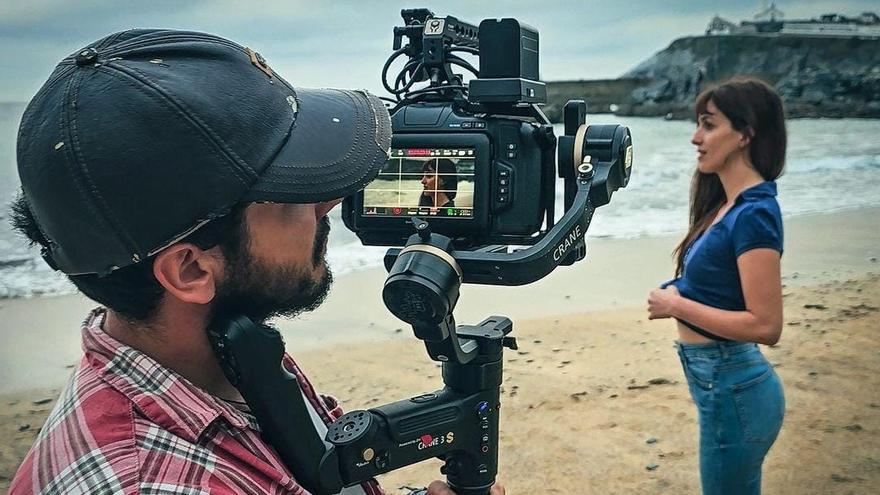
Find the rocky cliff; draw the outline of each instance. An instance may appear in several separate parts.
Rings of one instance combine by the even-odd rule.
[[[623,115],[691,117],[693,102],[700,90],[711,84],[736,75],[750,75],[759,77],[776,87],[783,99],[790,117],[861,117],[880,118],[880,39],[808,37],[785,35],[725,35],[681,38],[625,74],[616,82],[620,100],[616,102],[616,113]],[[602,81],[600,93],[594,95],[596,86],[592,81],[548,83],[548,114],[552,119],[568,98],[602,101],[607,100],[609,81]]]

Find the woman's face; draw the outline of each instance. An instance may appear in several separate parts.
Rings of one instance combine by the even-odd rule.
[[[699,170],[704,173],[717,173],[725,168],[734,156],[745,151],[748,141],[744,134],[735,130],[730,121],[717,107],[711,99],[707,104],[705,112],[698,117],[697,128],[690,141],[697,147],[697,165]]]
[[[425,192],[436,192],[438,188],[437,185],[438,182],[436,170],[429,167],[425,169],[421,182],[421,183]]]

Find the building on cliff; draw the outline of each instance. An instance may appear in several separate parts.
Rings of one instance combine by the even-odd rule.
[[[784,14],[772,3],[756,15],[752,21],[741,21],[738,25],[717,15],[710,21],[706,31],[706,36],[743,35],[786,35],[832,37],[857,37],[880,38],[880,18],[875,12],[866,12],[854,17],[849,17],[835,13],[822,15],[818,19],[800,20],[783,20]]]

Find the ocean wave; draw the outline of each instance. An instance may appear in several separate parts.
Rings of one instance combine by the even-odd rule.
[[[76,292],[75,288],[64,275],[51,269],[42,259],[39,255],[22,258],[5,258],[0,261],[0,299],[24,298],[40,296],[48,296],[72,294]]]
[[[785,219],[802,215],[880,205],[880,148],[875,137],[880,131],[880,121],[844,121],[795,121],[790,123],[788,157],[785,174],[779,179],[779,199]],[[649,236],[676,235],[687,229],[690,181],[695,165],[695,153],[688,140],[692,127],[687,123],[657,119],[602,117],[593,116],[591,120],[623,122],[632,129],[635,143],[633,176],[627,188],[616,192],[611,203],[598,209],[587,234],[589,238],[629,239]],[[64,276],[49,269],[37,252],[12,233],[8,225],[8,215],[0,207],[0,298],[73,293],[74,289]],[[336,276],[382,266],[386,247],[363,247],[356,236],[345,228],[339,213],[342,208],[336,208],[330,215],[331,229],[327,259]],[[14,156],[14,128],[0,122],[0,144],[0,198],[5,206],[18,190]],[[563,189],[557,184],[556,215],[558,220],[563,215]],[[562,126],[556,126],[557,135],[562,134]]]
[[[35,248],[32,253],[9,255],[0,258],[0,299],[28,298],[42,296],[56,296],[76,293],[77,290],[62,273],[52,270],[44,261]],[[365,247],[358,242],[346,243],[335,246],[331,242],[331,246],[328,250],[327,258],[335,276],[382,266],[386,247]]]
[[[810,159],[806,158],[793,157],[788,160],[786,166],[788,173],[838,172],[844,171],[871,170],[880,170],[880,155],[854,155],[852,156],[828,156]]]

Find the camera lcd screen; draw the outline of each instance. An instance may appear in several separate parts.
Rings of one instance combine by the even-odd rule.
[[[393,148],[389,159],[375,180],[364,189],[362,214],[366,217],[433,216],[455,219],[474,219],[474,167],[476,150],[472,148]]]

